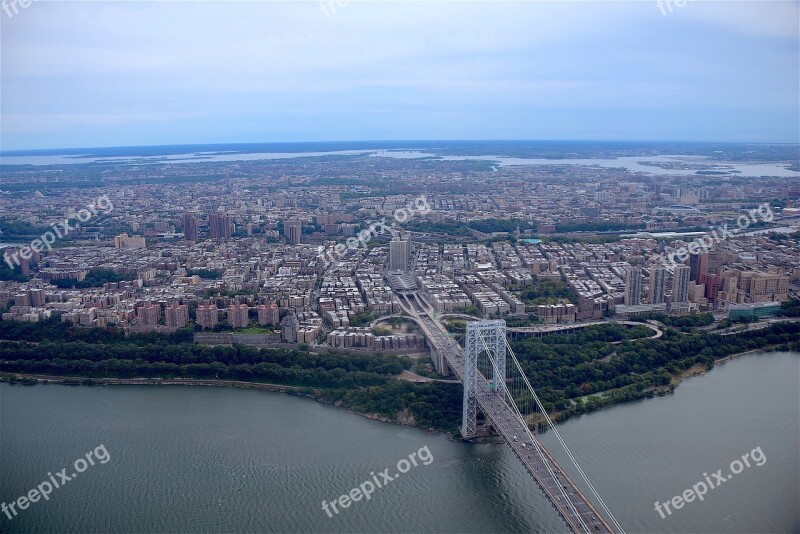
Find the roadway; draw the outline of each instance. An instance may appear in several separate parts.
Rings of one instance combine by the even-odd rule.
[[[501,435],[561,517],[574,533],[610,533],[614,531],[593,505],[528,428],[517,416],[501,396],[491,389],[483,375],[479,371],[477,398],[479,409],[491,423],[495,430]],[[447,333],[435,316],[429,304],[420,300],[416,294],[400,295],[400,303],[404,310],[417,320],[426,336],[432,350],[440,351],[453,372],[463,384],[464,355],[463,350]]]
[[[525,327],[510,327],[506,329],[510,336],[524,336],[528,335],[539,336],[562,332],[568,332],[592,326],[610,324],[618,324],[632,327],[635,326],[641,326],[646,327],[652,330],[654,334],[647,338],[638,338],[641,339],[655,339],[663,336],[663,331],[655,324],[630,321],[615,320],[594,321],[581,323],[536,325]]]

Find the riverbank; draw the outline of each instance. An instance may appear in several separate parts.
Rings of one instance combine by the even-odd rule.
[[[167,385],[219,387],[257,390],[308,397],[324,404],[330,404],[344,409],[349,413],[375,421],[415,427],[434,433],[438,432],[453,433],[443,429],[427,427],[419,424],[413,414],[406,409],[391,417],[382,414],[358,411],[346,406],[340,401],[332,401],[324,399],[321,391],[306,387],[291,386],[281,384],[212,379],[172,378],[105,378],[0,372],[0,382],[17,383],[25,385],[48,384],[95,386],[118,385],[141,385],[158,386]],[[665,395],[674,391],[680,383],[691,377],[705,374],[713,367],[697,364],[673,376],[669,385],[653,388],[638,398],[646,398]],[[732,359],[750,354],[778,351],[776,345],[764,348],[740,352],[715,360],[714,365],[722,364]],[[552,417],[557,423],[562,423],[574,416],[590,412],[571,412],[563,410],[550,412]],[[628,401],[615,399],[601,407],[609,407]]]
[[[706,365],[702,363],[698,363],[681,372],[671,375],[669,384],[650,387],[629,396],[622,395],[626,388],[619,388],[596,393],[580,398],[582,402],[592,398],[602,401],[588,409],[578,410],[579,405],[574,403],[571,409],[550,411],[549,414],[555,422],[562,423],[575,416],[593,412],[599,409],[605,408],[631,401],[655,397],[661,397],[673,393],[678,386],[685,380],[692,377],[705,375],[716,366],[738,357],[753,354],[779,352],[785,350],[779,345],[771,345],[762,348],[739,352],[714,360],[712,364]]]
[[[435,381],[397,380],[413,367],[413,361],[404,356],[325,353],[317,354],[285,349],[260,349],[239,345],[212,348],[192,343],[189,330],[169,335],[152,334],[127,337],[117,330],[82,329],[52,319],[36,323],[0,322],[0,371],[20,382],[61,382],[65,384],[196,385],[258,389],[305,395],[326,403],[337,405],[365,417],[456,434],[462,418],[462,386]],[[765,349],[800,350],[800,323],[778,323],[766,329],[727,337],[703,335],[689,337],[666,334],[659,339],[626,344],[594,343],[619,337],[582,332],[546,343],[532,338],[518,345],[521,358],[549,412],[559,421],[610,405],[670,393],[678,381],[703,371],[698,367],[681,376],[682,372],[698,364],[710,369],[716,360],[747,351]],[[609,325],[607,334],[620,334],[618,326]]]
[[[768,352],[772,352],[779,351],[779,349],[774,347],[768,347],[763,349],[756,349],[733,354],[719,359],[715,360],[715,365],[724,363],[737,357],[749,354],[755,353]]]
[[[43,375],[19,373],[5,373],[0,373],[0,381],[26,383],[97,386],[102,385],[175,385],[196,386],[231,387],[245,389],[253,389],[283,393],[294,392],[299,392],[302,388],[291,386],[275,384],[221,380],[186,379],[176,378],[171,379],[149,378],[122,379],[118,378],[96,378],[73,376]]]
[[[131,379],[109,378],[97,378],[0,372],[0,382],[25,385],[52,384],[93,387],[94,386],[122,385],[137,386],[162,386],[166,385],[220,387],[258,390],[307,397],[323,404],[330,404],[344,409],[349,413],[380,422],[417,427],[428,432],[442,432],[443,430],[419,426],[411,411],[403,410],[394,418],[388,417],[375,413],[366,413],[353,410],[345,406],[340,402],[331,402],[308,391],[309,388],[276,384],[223,380],[184,379],[180,378],[165,379],[157,378],[137,378]]]
[[[697,364],[673,377],[670,384],[673,390],[676,387],[682,382],[687,379],[696,376],[705,375],[712,368],[701,364]],[[714,366],[719,365],[738,357],[750,354],[780,351],[775,345],[761,349],[756,349],[733,354],[714,360]]]

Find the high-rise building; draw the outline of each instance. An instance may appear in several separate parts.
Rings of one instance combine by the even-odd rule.
[[[196,313],[197,315],[197,323],[203,328],[212,328],[218,324],[218,310],[216,304],[202,304],[197,307]]]
[[[705,297],[712,303],[716,303],[719,290],[719,276],[716,274],[711,274],[706,276],[705,283]]]
[[[390,242],[389,257],[389,268],[393,271],[408,271],[411,260],[411,245],[410,234],[401,234],[394,236]]]
[[[214,213],[209,214],[209,234],[212,239],[231,239],[231,218],[227,215],[214,212]]]
[[[181,305],[174,303],[171,305],[166,307],[165,312],[165,321],[167,326],[181,328],[186,326],[189,320],[188,305]]]
[[[641,278],[642,280],[641,268],[637,267],[628,267],[626,270],[625,286],[624,301],[624,305],[639,305],[641,302]]]
[[[45,307],[45,293],[44,289],[38,288],[29,290],[30,300],[30,305],[34,307]]]
[[[161,309],[159,304],[148,303],[137,307],[137,318],[140,324],[145,325],[157,325],[161,316]]]
[[[723,255],[720,250],[713,249],[709,251],[708,255],[707,274],[716,274],[719,270],[722,265],[723,261]]]
[[[666,267],[652,267],[650,270],[648,294],[648,301],[652,304],[659,304],[665,302],[666,282]]]
[[[186,240],[191,241],[197,241],[199,236],[198,235],[198,223],[197,219],[195,215],[187,212],[183,214],[183,218],[184,236]]]
[[[26,276],[30,276],[31,274],[31,269],[30,265],[31,263],[30,259],[22,258],[20,258],[20,262],[19,262],[22,275]],[[36,255],[38,256],[38,252]]]
[[[298,340],[299,320],[294,313],[289,313],[283,320],[281,323],[281,337],[284,342],[291,343],[296,343]]]
[[[717,296],[718,301],[726,301],[730,303],[737,303],[738,291],[738,278],[729,271],[724,271],[721,275],[720,281],[718,282],[719,288]]]
[[[350,237],[355,235],[356,234],[357,226],[354,224],[342,224],[341,227],[342,231],[342,235],[345,237]]]
[[[247,304],[240,304],[236,305],[230,305],[228,308],[228,322],[231,327],[236,328],[246,328],[249,323],[248,308]]]
[[[788,300],[789,280],[789,275],[774,271],[768,271],[744,270],[736,268],[726,272],[736,277],[738,290],[737,302],[742,303],[746,303],[776,301],[782,302]]]
[[[284,222],[284,234],[286,238],[290,244],[295,245],[300,244],[301,240],[302,232],[302,222],[298,220],[288,220]]]
[[[690,267],[685,265],[677,265],[674,270],[673,276],[672,293],[672,297],[671,301],[674,303],[683,303],[689,301],[688,294],[688,290],[690,275]]]
[[[262,304],[258,306],[258,321],[260,325],[279,325],[279,311],[278,306],[274,303],[272,303],[268,305]]]
[[[709,261],[709,255],[705,253],[700,253],[698,254],[691,254],[689,259],[690,275],[690,279],[699,283],[702,283],[708,271]]]

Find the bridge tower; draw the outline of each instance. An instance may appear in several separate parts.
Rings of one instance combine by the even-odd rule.
[[[463,401],[463,411],[461,433],[465,439],[473,439],[477,433],[477,424],[478,366],[479,356],[489,350],[495,364],[486,376],[492,376],[494,393],[499,396],[503,396],[506,388],[506,324],[504,320],[483,320],[467,322],[466,326],[465,351],[463,379],[464,394]]]

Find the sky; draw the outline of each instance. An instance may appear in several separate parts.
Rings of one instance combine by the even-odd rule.
[[[575,140],[800,142],[800,1],[704,1],[700,0],[459,2],[326,0],[305,2],[35,1],[26,7],[3,0],[0,15],[0,150],[19,149],[243,142],[453,139],[560,139]]]

